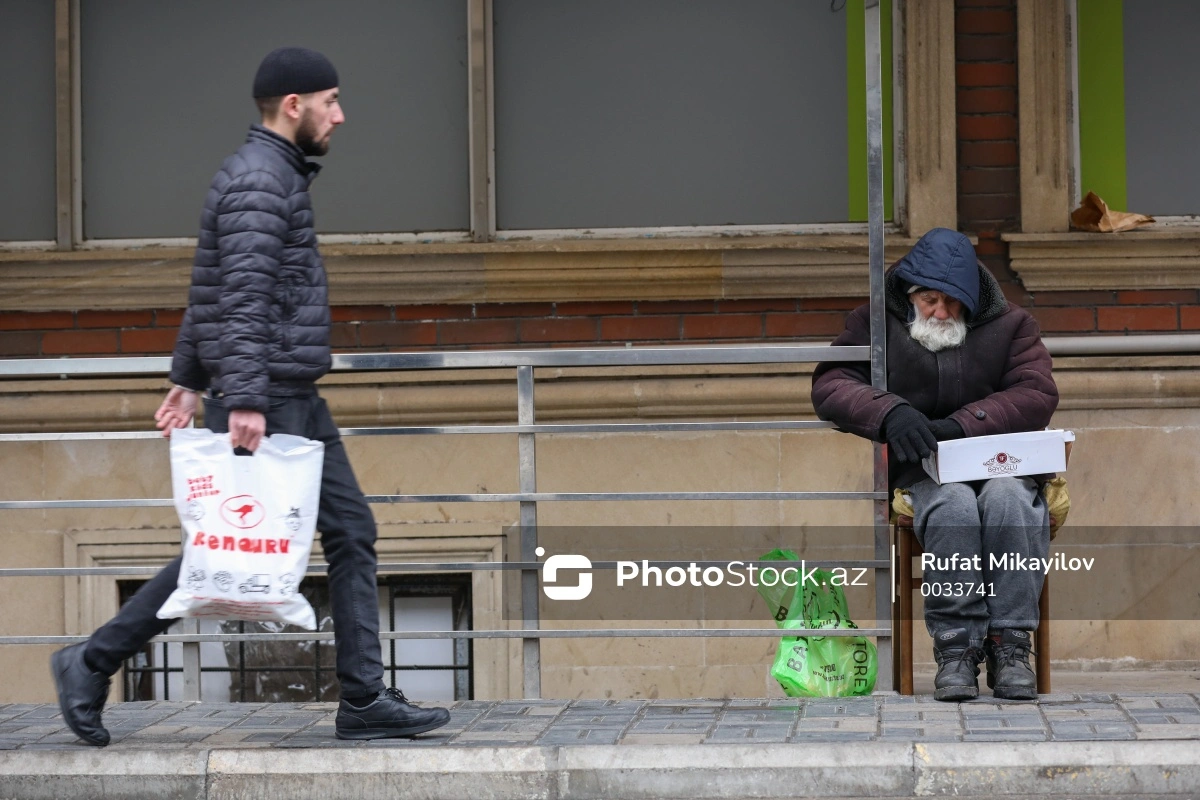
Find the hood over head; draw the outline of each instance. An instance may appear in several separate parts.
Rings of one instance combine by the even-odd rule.
[[[934,228],[921,237],[908,254],[898,261],[891,273],[912,285],[934,289],[960,301],[966,310],[968,319],[973,318],[979,308],[980,279],[976,253],[968,238],[964,234],[944,228]]]

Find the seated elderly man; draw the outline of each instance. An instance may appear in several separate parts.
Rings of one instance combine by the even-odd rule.
[[[937,449],[939,440],[1045,429],[1059,400],[1048,353],[1032,315],[1007,301],[996,279],[978,260],[969,239],[954,231],[934,228],[886,273],[887,392],[873,389],[865,365],[827,362],[817,366],[811,390],[818,417],[835,422],[841,430],[888,443],[889,484],[911,493],[916,537],[937,568],[925,570],[925,582],[950,583],[958,591],[925,597],[925,618],[938,666],[934,697],[951,702],[978,697],[979,663],[987,660],[987,683],[1001,699],[1036,699],[1036,681],[1028,660],[1031,636],[1039,621],[1038,604],[1043,578],[1040,572],[993,569],[987,555],[1009,553],[1045,558],[1049,548],[1049,518],[1040,480],[1029,477],[1003,477],[967,483],[938,484],[925,474],[920,460]],[[870,343],[869,306],[855,308],[834,345],[866,345]]]

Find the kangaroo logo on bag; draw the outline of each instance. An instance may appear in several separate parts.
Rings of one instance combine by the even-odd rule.
[[[228,499],[222,504],[220,510],[222,518],[229,524],[241,529],[251,529],[259,525],[265,519],[265,511],[260,503],[250,495],[239,495]]]
[[[177,586],[156,613],[159,619],[171,620],[183,617],[287,623],[315,631],[318,624],[311,604],[299,590],[311,554],[318,509],[325,446],[320,442],[288,434],[274,434],[263,438],[252,459],[235,454],[230,436],[197,427],[173,430],[170,445],[173,498],[184,533]]]

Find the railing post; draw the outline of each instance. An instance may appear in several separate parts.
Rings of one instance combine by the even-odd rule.
[[[540,677],[540,638],[526,638],[522,640],[523,668],[523,691],[525,699],[535,699],[541,696]],[[538,572],[536,568],[521,570],[521,604],[523,629],[536,630],[539,626],[539,597]],[[519,491],[523,493],[537,492],[535,433],[519,433],[518,437],[519,459]],[[520,501],[521,561],[529,563],[537,561],[537,501]],[[534,388],[533,366],[518,366],[517,371],[518,405],[518,425],[531,425],[535,423]]]
[[[182,642],[183,693],[183,701],[201,701],[201,646],[200,642]],[[179,621],[180,632],[184,634],[198,634],[200,630],[200,622],[198,618],[184,618]],[[181,536],[182,546],[186,547],[187,543],[186,532]],[[164,675],[164,688],[169,680],[169,675]],[[194,422],[188,427],[194,427]]]
[[[881,0],[865,0],[866,104],[870,301],[871,357],[872,386],[878,390],[886,390],[886,320],[884,276],[884,241],[883,126],[881,56]],[[875,559],[891,559],[888,500],[873,500]],[[886,582],[880,579],[880,570],[876,568],[876,618],[878,627],[893,620],[894,570],[890,567],[886,572]],[[879,637],[877,644],[879,664],[877,691],[892,691],[892,657],[896,642],[894,626],[889,637]],[[878,443],[874,447],[874,491],[886,494],[888,489],[888,465],[884,446]]]
[[[183,689],[183,701],[197,701],[201,700],[200,692],[201,688],[201,642],[183,642],[182,647]],[[198,634],[200,630],[200,619],[192,618],[180,619],[181,633],[188,634]]]

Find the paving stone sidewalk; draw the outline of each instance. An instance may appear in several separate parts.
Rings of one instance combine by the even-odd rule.
[[[171,702],[119,703],[106,708],[104,719],[112,735],[111,749],[188,750],[218,747],[263,748],[492,747],[517,746],[711,744],[882,742],[1036,742],[1200,739],[1200,695],[1184,693],[1046,694],[1036,702],[999,701],[987,696],[962,704],[940,703],[927,696],[907,697],[888,695],[860,698],[816,699],[466,701],[451,704],[451,723],[437,731],[410,739],[346,742],[334,738],[335,703],[255,704]],[[84,747],[63,724],[56,704],[0,704],[0,750],[58,750]]]

